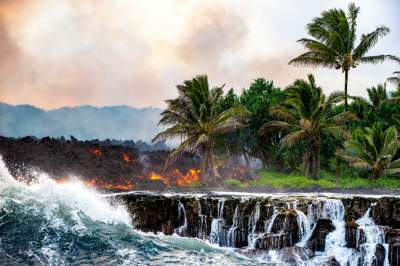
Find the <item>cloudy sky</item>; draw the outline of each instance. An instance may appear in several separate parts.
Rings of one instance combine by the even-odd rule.
[[[12,104],[32,104],[46,109],[87,104],[100,106],[125,104],[138,107],[152,106],[163,107],[165,99],[176,96],[175,85],[198,74],[208,74],[212,85],[226,84],[226,88],[234,87],[237,91],[247,86],[257,77],[272,79],[278,85],[284,87],[297,78],[303,78],[312,71],[326,93],[343,88],[343,76],[340,71],[287,66],[288,61],[304,50],[295,40],[306,36],[305,25],[322,11],[333,7],[346,8],[350,1],[338,0],[273,0],[230,1],[202,0],[197,1],[175,0],[144,1],[123,0],[0,0],[0,101]],[[361,0],[355,2],[361,6],[358,33],[368,33],[383,24],[391,27],[391,33],[382,39],[370,53],[371,55],[379,53],[400,55],[400,29],[398,25],[400,10],[400,0]],[[384,81],[394,71],[400,68],[394,63],[386,63],[377,66],[364,65],[350,72],[350,94],[365,95],[365,88]]]

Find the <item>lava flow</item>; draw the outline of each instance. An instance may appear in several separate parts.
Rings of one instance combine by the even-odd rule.
[[[113,182],[108,182],[101,179],[95,177],[87,180],[80,179],[80,180],[84,185],[100,189],[111,190],[127,191],[131,190],[135,188],[135,184],[132,181],[121,178],[117,180],[113,180]],[[71,180],[70,178],[64,178],[56,180],[57,183],[60,184],[67,182]]]
[[[94,149],[90,149],[89,152],[98,157],[103,155],[103,153],[101,149],[99,148],[92,148]]]
[[[172,184],[174,185],[181,186],[187,186],[197,184],[199,184],[201,179],[200,176],[200,170],[196,169],[190,169],[184,174],[178,169],[174,169],[163,175],[153,172],[149,175],[149,179],[153,181],[160,180],[166,185],[168,186]]]

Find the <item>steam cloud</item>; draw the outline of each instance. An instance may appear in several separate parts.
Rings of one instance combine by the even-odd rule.
[[[197,74],[208,73],[212,84],[241,89],[260,76],[275,80],[280,86],[286,86],[296,78],[304,78],[307,72],[318,72],[318,81],[328,91],[342,88],[342,76],[338,71],[305,69],[286,65],[289,59],[301,52],[301,47],[294,41],[305,34],[304,25],[323,10],[334,6],[345,7],[347,3],[334,1],[325,3],[304,1],[301,5],[288,1],[282,1],[278,7],[269,1],[239,2],[235,4],[221,1],[140,1],[122,0],[118,1],[96,0],[59,1],[47,0],[28,1],[24,0],[0,0],[0,102],[7,102],[12,104],[29,103],[46,108],[86,104],[99,105],[117,105],[126,104],[138,107],[153,106],[164,107],[163,101],[176,95],[175,85]],[[378,51],[400,54],[397,44],[400,36],[396,28],[395,10],[400,7],[397,1],[388,1],[386,5],[376,6],[372,0],[359,2],[364,14],[371,14],[372,19],[363,16],[360,20],[360,32],[371,31],[375,25],[386,24],[392,27],[392,34],[386,39],[386,46],[380,46]],[[358,76],[350,80],[350,92],[357,94],[375,82],[382,82],[397,66],[388,64],[376,71],[375,67],[357,70]],[[300,17],[295,15],[301,9],[304,14]],[[375,78],[365,80],[366,76]]]

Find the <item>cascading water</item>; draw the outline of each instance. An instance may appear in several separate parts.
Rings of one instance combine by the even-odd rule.
[[[306,245],[307,241],[311,234],[311,228],[307,217],[303,212],[299,210],[295,210],[297,215],[297,223],[299,228],[299,232],[300,236],[299,235],[300,240],[297,244],[297,246],[303,247]]]
[[[381,244],[384,248],[385,252],[384,259],[384,266],[389,265],[388,258],[388,245],[384,243],[385,241],[385,236],[384,229],[376,225],[370,216],[371,207],[369,208],[363,217],[362,217],[355,222],[359,225],[358,230],[362,230],[364,233],[366,241],[360,245],[360,249],[363,256],[359,257],[360,262],[359,264],[363,266],[371,266],[373,261],[377,259],[376,256],[376,249],[378,244]]]
[[[218,201],[217,214],[217,218],[213,218],[211,225],[210,242],[214,244],[217,244],[221,246],[226,246],[227,244],[227,232],[224,218],[223,217],[224,213],[224,209],[225,199],[221,199]]]
[[[176,228],[175,232],[180,236],[181,236],[186,233],[187,227],[187,220],[186,211],[184,206],[180,201],[178,204],[178,218],[180,221],[183,217],[183,224],[177,228]]]
[[[240,223],[238,213],[238,206],[236,206],[234,213],[234,215],[232,221],[232,225],[229,229],[227,233],[227,246],[230,247],[236,247],[237,245],[236,241],[237,237],[237,231],[239,227]]]
[[[198,209],[199,212],[198,217],[198,228],[197,237],[204,240],[208,238],[207,231],[207,215],[203,214],[202,209],[201,203],[199,199],[197,199]]]
[[[345,230],[345,225],[344,216],[345,212],[343,204],[341,200],[335,199],[329,199],[325,200],[323,204],[321,217],[330,219],[336,229],[330,233],[326,237],[325,250],[323,255],[328,256],[333,256],[338,261],[341,266],[352,265],[356,265],[356,252],[352,249],[346,247]]]
[[[252,249],[254,249],[256,244],[257,239],[259,235],[260,234],[256,233],[256,229],[257,223],[260,218],[260,204],[261,203],[257,202],[251,214],[249,219],[248,232],[248,246]]]
[[[250,265],[254,265],[255,262],[232,253],[213,247],[206,243],[199,240],[172,236],[159,236],[152,234],[143,234],[132,229],[130,216],[123,206],[116,203],[112,205],[102,195],[78,182],[73,182],[58,184],[44,175],[37,176],[38,182],[29,186],[18,182],[10,175],[0,157],[0,265],[152,265]]]

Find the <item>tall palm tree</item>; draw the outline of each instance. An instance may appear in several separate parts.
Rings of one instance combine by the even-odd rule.
[[[248,112],[242,107],[235,107],[218,113],[218,102],[221,98],[223,94],[222,87],[209,88],[208,79],[206,75],[199,75],[191,80],[187,80],[183,84],[177,86],[179,95],[176,99],[167,100],[167,109],[161,113],[160,125],[168,126],[170,127],[156,135],[152,141],[178,138],[181,142],[179,146],[169,155],[166,165],[168,165],[174,161],[185,152],[199,153],[201,157],[201,173],[205,181],[216,182],[215,178],[219,176],[217,168],[215,164],[214,151],[216,138],[221,134],[233,131],[243,126],[245,117]]]
[[[352,117],[351,112],[344,112],[336,114],[332,111],[332,107],[343,100],[343,94],[339,92],[334,92],[327,97],[322,93],[322,89],[316,85],[314,77],[310,74],[308,77],[308,81],[304,80],[297,80],[285,90],[286,94],[286,98],[283,103],[272,109],[271,113],[277,117],[280,121],[272,121],[265,124],[261,129],[261,133],[273,130],[279,130],[288,134],[282,140],[283,146],[290,146],[301,141],[305,142],[306,151],[304,157],[304,171],[306,175],[316,179],[319,177],[320,165],[320,148],[321,138],[323,134],[330,134],[334,136],[343,138],[348,136],[347,132],[342,126],[346,121]]]
[[[400,143],[396,128],[392,126],[385,130],[384,131],[380,123],[376,123],[370,128],[359,129],[353,137],[353,139],[346,142],[344,150],[338,152],[338,155],[350,163],[354,167],[371,171],[373,179],[381,176],[385,173],[395,173],[400,172],[400,159],[394,160],[395,155],[400,147]]]
[[[356,46],[356,37],[357,19],[360,9],[352,2],[348,7],[347,13],[341,9],[332,9],[322,12],[321,16],[314,18],[312,22],[307,25],[308,34],[313,38],[303,38],[297,41],[303,44],[308,51],[291,60],[289,64],[320,66],[336,69],[341,69],[345,76],[344,93],[345,91],[345,110],[348,111],[348,77],[350,69],[356,67],[362,63],[371,63],[375,64],[380,63],[387,59],[396,59],[391,55],[385,55],[365,56],[368,52],[377,42],[382,37],[386,35],[390,31],[388,27],[384,26],[377,27],[373,32],[367,34],[363,34],[358,44]]]

